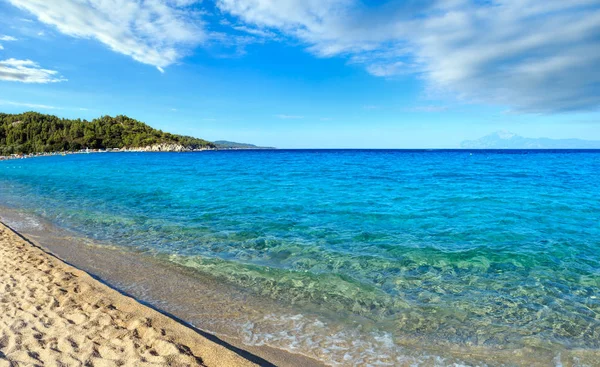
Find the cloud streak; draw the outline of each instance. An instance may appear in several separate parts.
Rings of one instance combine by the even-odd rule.
[[[57,71],[41,68],[37,63],[30,60],[20,60],[12,58],[6,60],[0,61],[0,80],[28,83],[40,83],[44,84],[49,83],[53,83],[67,81],[67,79],[63,78]]]
[[[409,112],[420,112],[431,113],[444,112],[450,109],[446,106],[434,105],[426,105],[424,106],[416,106],[411,108],[407,108],[406,111]]]
[[[288,119],[286,120],[293,119],[302,119],[305,117],[303,116],[295,115],[279,114],[274,116],[280,119]]]
[[[8,0],[13,5],[36,16],[39,21],[54,27],[63,34],[79,38],[94,39],[104,44],[114,51],[128,56],[139,62],[157,67],[162,72],[164,68],[176,62],[186,54],[190,48],[203,42],[206,37],[199,13],[191,7],[197,0],[147,0],[143,1],[123,0],[106,1],[102,0],[55,0],[51,1],[41,0]]]
[[[218,7],[246,24],[266,31],[277,32],[296,38],[305,44],[308,51],[320,57],[346,56],[351,64],[363,65],[367,72],[380,77],[389,77],[406,73],[415,74],[426,82],[428,93],[469,101],[507,106],[516,112],[550,113],[598,109],[600,105],[600,32],[600,0],[575,0],[567,2],[560,0],[495,0],[482,2],[465,0],[394,3],[368,6],[357,0],[217,0]]]
[[[41,104],[37,104],[21,102],[8,101],[4,100],[0,100],[0,105],[8,105],[21,107],[25,107],[34,109],[59,110],[63,108],[47,105]]]

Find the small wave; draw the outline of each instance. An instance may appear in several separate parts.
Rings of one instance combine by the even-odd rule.
[[[25,232],[34,230],[37,231],[44,229],[44,226],[41,221],[34,216],[23,213],[13,211],[8,215],[5,214],[0,216],[1,220],[14,229],[21,232]]]

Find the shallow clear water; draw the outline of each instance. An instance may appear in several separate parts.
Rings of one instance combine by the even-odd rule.
[[[509,354],[524,348],[543,349],[551,360],[576,365],[581,360],[594,364],[600,344],[600,151],[571,152],[357,151],[247,151],[170,154],[134,153],[76,155],[0,162],[0,204],[31,213],[98,241],[138,250],[167,262],[175,262],[250,293],[335,322],[336,342],[327,339],[332,328],[314,331],[320,324],[295,325],[303,321],[275,314],[269,316],[272,328],[259,342],[314,355],[330,363],[347,364],[360,353],[364,364],[398,364],[407,348],[436,356],[440,364],[462,355],[468,363],[494,364],[501,359],[487,359],[490,353]],[[242,330],[253,335],[248,340],[260,338],[260,330]],[[277,338],[291,338],[287,345],[278,344]],[[290,327],[297,329],[293,336],[286,334]]]

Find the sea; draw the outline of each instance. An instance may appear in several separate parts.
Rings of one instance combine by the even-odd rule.
[[[69,260],[117,288],[200,329],[235,340],[242,346],[282,350],[336,366],[600,366],[600,150],[246,150],[185,153],[96,153],[0,161],[0,219],[23,234],[31,233],[43,246],[45,233],[54,236],[54,246]],[[107,267],[129,258],[120,268],[108,272],[100,260],[89,261],[97,250],[108,256]]]

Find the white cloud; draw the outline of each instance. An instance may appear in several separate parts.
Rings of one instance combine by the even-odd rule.
[[[13,5],[34,15],[43,23],[56,27],[60,32],[73,37],[94,39],[106,45],[114,51],[131,57],[139,62],[157,67],[162,72],[164,68],[176,62],[188,52],[190,48],[205,41],[205,34],[199,12],[190,7],[197,0],[147,0],[143,1],[131,0],[52,0],[9,0]]]
[[[0,61],[0,80],[21,82],[26,83],[50,83],[66,81],[57,71],[45,69],[41,68],[38,64],[30,60],[19,60],[12,58],[6,60]]]
[[[600,105],[600,39],[600,0],[594,0],[502,0],[480,1],[458,0],[451,1],[435,0],[416,2],[387,2],[383,5],[367,6],[357,0],[217,0],[218,7],[249,25],[265,31],[280,32],[298,39],[305,44],[309,51],[320,57],[345,56],[353,64],[362,64],[368,72],[376,76],[387,77],[404,73],[415,73],[426,81],[429,92],[466,100],[509,106],[512,110],[528,112],[554,112],[597,109]]]
[[[0,43],[0,50],[3,50],[4,48]]]
[[[17,38],[11,36],[5,35],[0,35],[0,41],[17,41]]]

